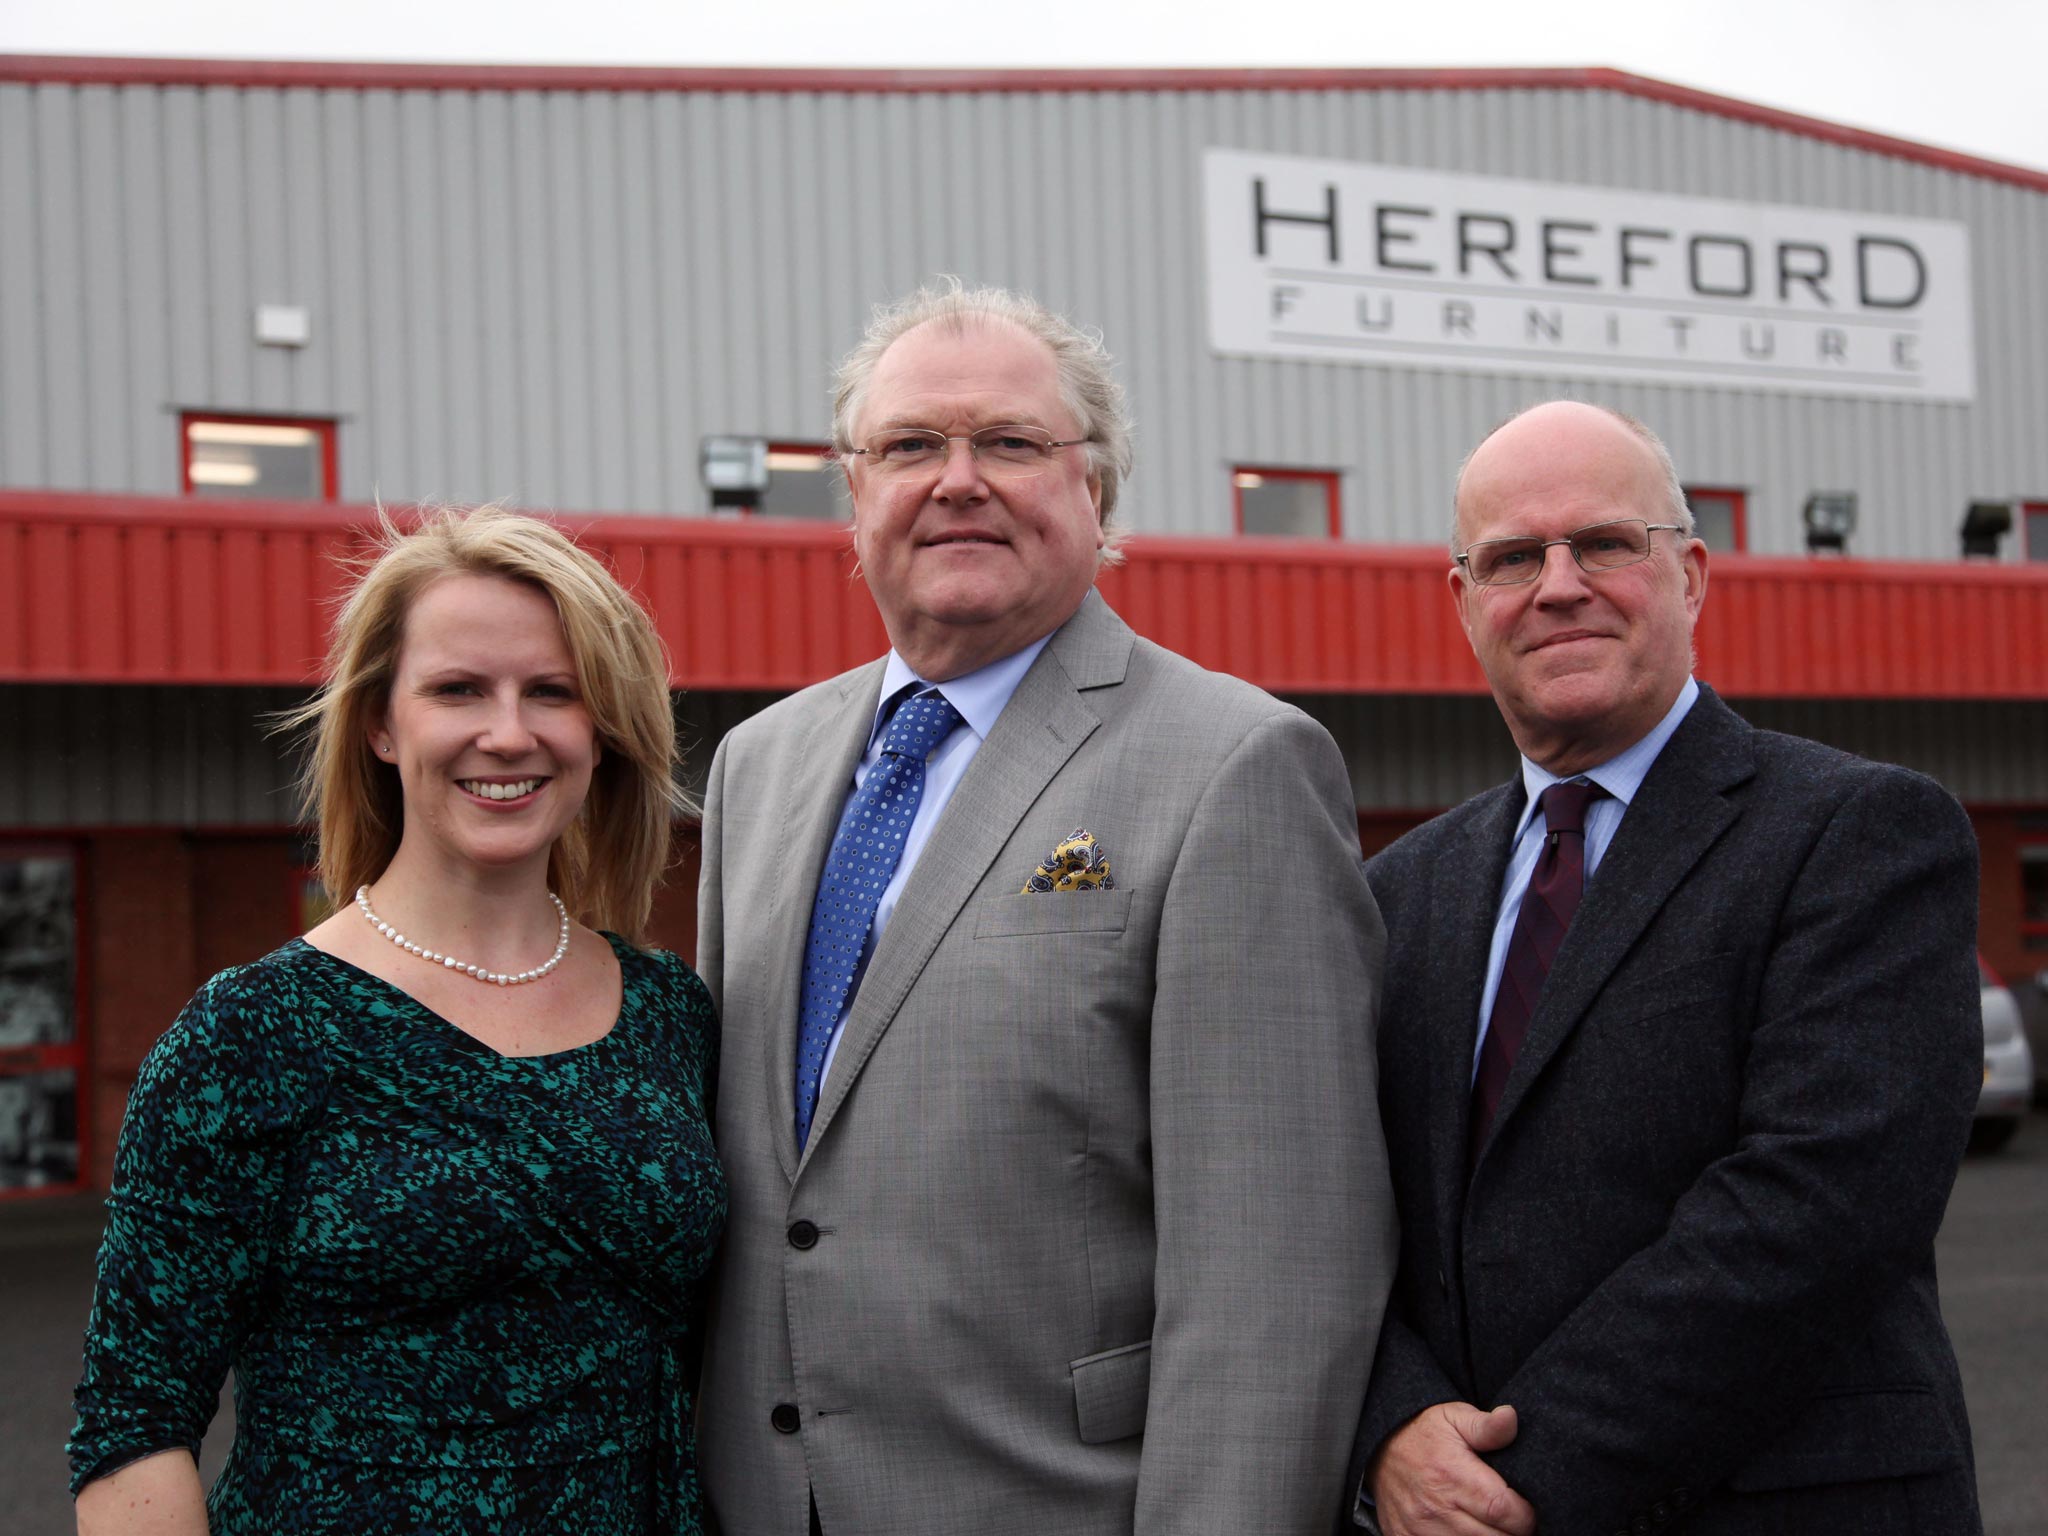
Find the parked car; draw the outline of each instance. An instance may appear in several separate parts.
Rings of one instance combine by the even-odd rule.
[[[1984,1077],[1968,1143],[1972,1151],[1987,1152],[2000,1150],[2012,1140],[2031,1103],[2034,1083],[2034,1063],[2023,1029],[2018,1001],[1979,956],[1984,1052]]]
[[[2012,990],[2020,1002],[2023,1028],[2033,1056],[2035,1068],[2034,1104],[2038,1108],[2048,1108],[2048,968],[2033,975],[2031,986],[2015,986]]]

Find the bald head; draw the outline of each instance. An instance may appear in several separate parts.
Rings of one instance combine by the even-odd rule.
[[[1462,532],[1462,498],[1468,471],[1505,434],[1510,434],[1508,448],[1525,432],[1542,435],[1553,426],[1567,429],[1576,423],[1593,432],[1599,431],[1600,419],[1623,430],[1637,442],[1648,455],[1661,493],[1656,506],[1646,506],[1642,514],[1647,521],[1674,522],[1683,528],[1686,539],[1694,536],[1694,522],[1673,461],[1662,439],[1637,418],[1611,408],[1578,401],[1562,400],[1539,403],[1512,416],[1488,433],[1460,464],[1454,484],[1454,518],[1450,544],[1455,555],[1467,541]]]
[[[1674,703],[1692,669],[1692,633],[1705,593],[1707,556],[1691,529],[1667,452],[1647,428],[1619,413],[1579,402],[1557,401],[1530,408],[1495,430],[1469,456],[1459,475],[1453,555],[1488,540],[1538,540],[1513,570],[1522,579],[1477,586],[1466,565],[1454,561],[1448,579],[1459,617],[1503,715],[1523,755],[1552,772],[1567,777],[1606,762],[1649,733]],[[1580,565],[1569,542],[1581,531],[1627,520],[1649,525],[1647,557],[1633,563]]]

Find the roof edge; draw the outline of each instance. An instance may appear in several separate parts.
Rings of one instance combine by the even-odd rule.
[[[1951,150],[1606,67],[976,69],[679,67],[358,62],[0,54],[0,83],[416,90],[686,90],[720,92],[960,93],[964,92],[1274,90],[1457,90],[1512,89],[1606,90],[2041,192],[2048,192],[2048,172]]]

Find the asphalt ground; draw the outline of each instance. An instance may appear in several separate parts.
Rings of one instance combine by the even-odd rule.
[[[1938,1244],[1943,1307],[1962,1368],[1971,1416],[1987,1536],[2048,1536],[2048,1463],[2039,1444],[2043,1397],[2048,1388],[2048,1114],[2037,1111],[2006,1151],[1965,1161]],[[69,1397],[77,1375],[81,1332],[89,1304],[100,1215],[94,1199],[45,1198],[0,1202],[0,1530],[11,1536],[60,1536],[73,1531],[63,1446],[70,1422]],[[225,1400],[207,1441],[202,1468],[209,1481],[227,1451],[230,1415]]]

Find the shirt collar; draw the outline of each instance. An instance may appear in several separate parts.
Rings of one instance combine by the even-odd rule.
[[[1699,685],[1690,675],[1670,709],[1649,733],[1611,759],[1571,777],[1589,779],[1625,808],[1631,803],[1659,754],[1699,696]],[[1524,756],[1521,761],[1526,800],[1510,843],[1518,841],[1536,813],[1543,790],[1563,780]]]
[[[892,647],[887,657],[880,693],[867,743],[870,751],[883,724],[883,711],[903,687],[937,688],[981,741],[985,740],[1026,673],[1051,638],[1050,633],[1017,652],[943,684],[933,684],[917,675]]]

